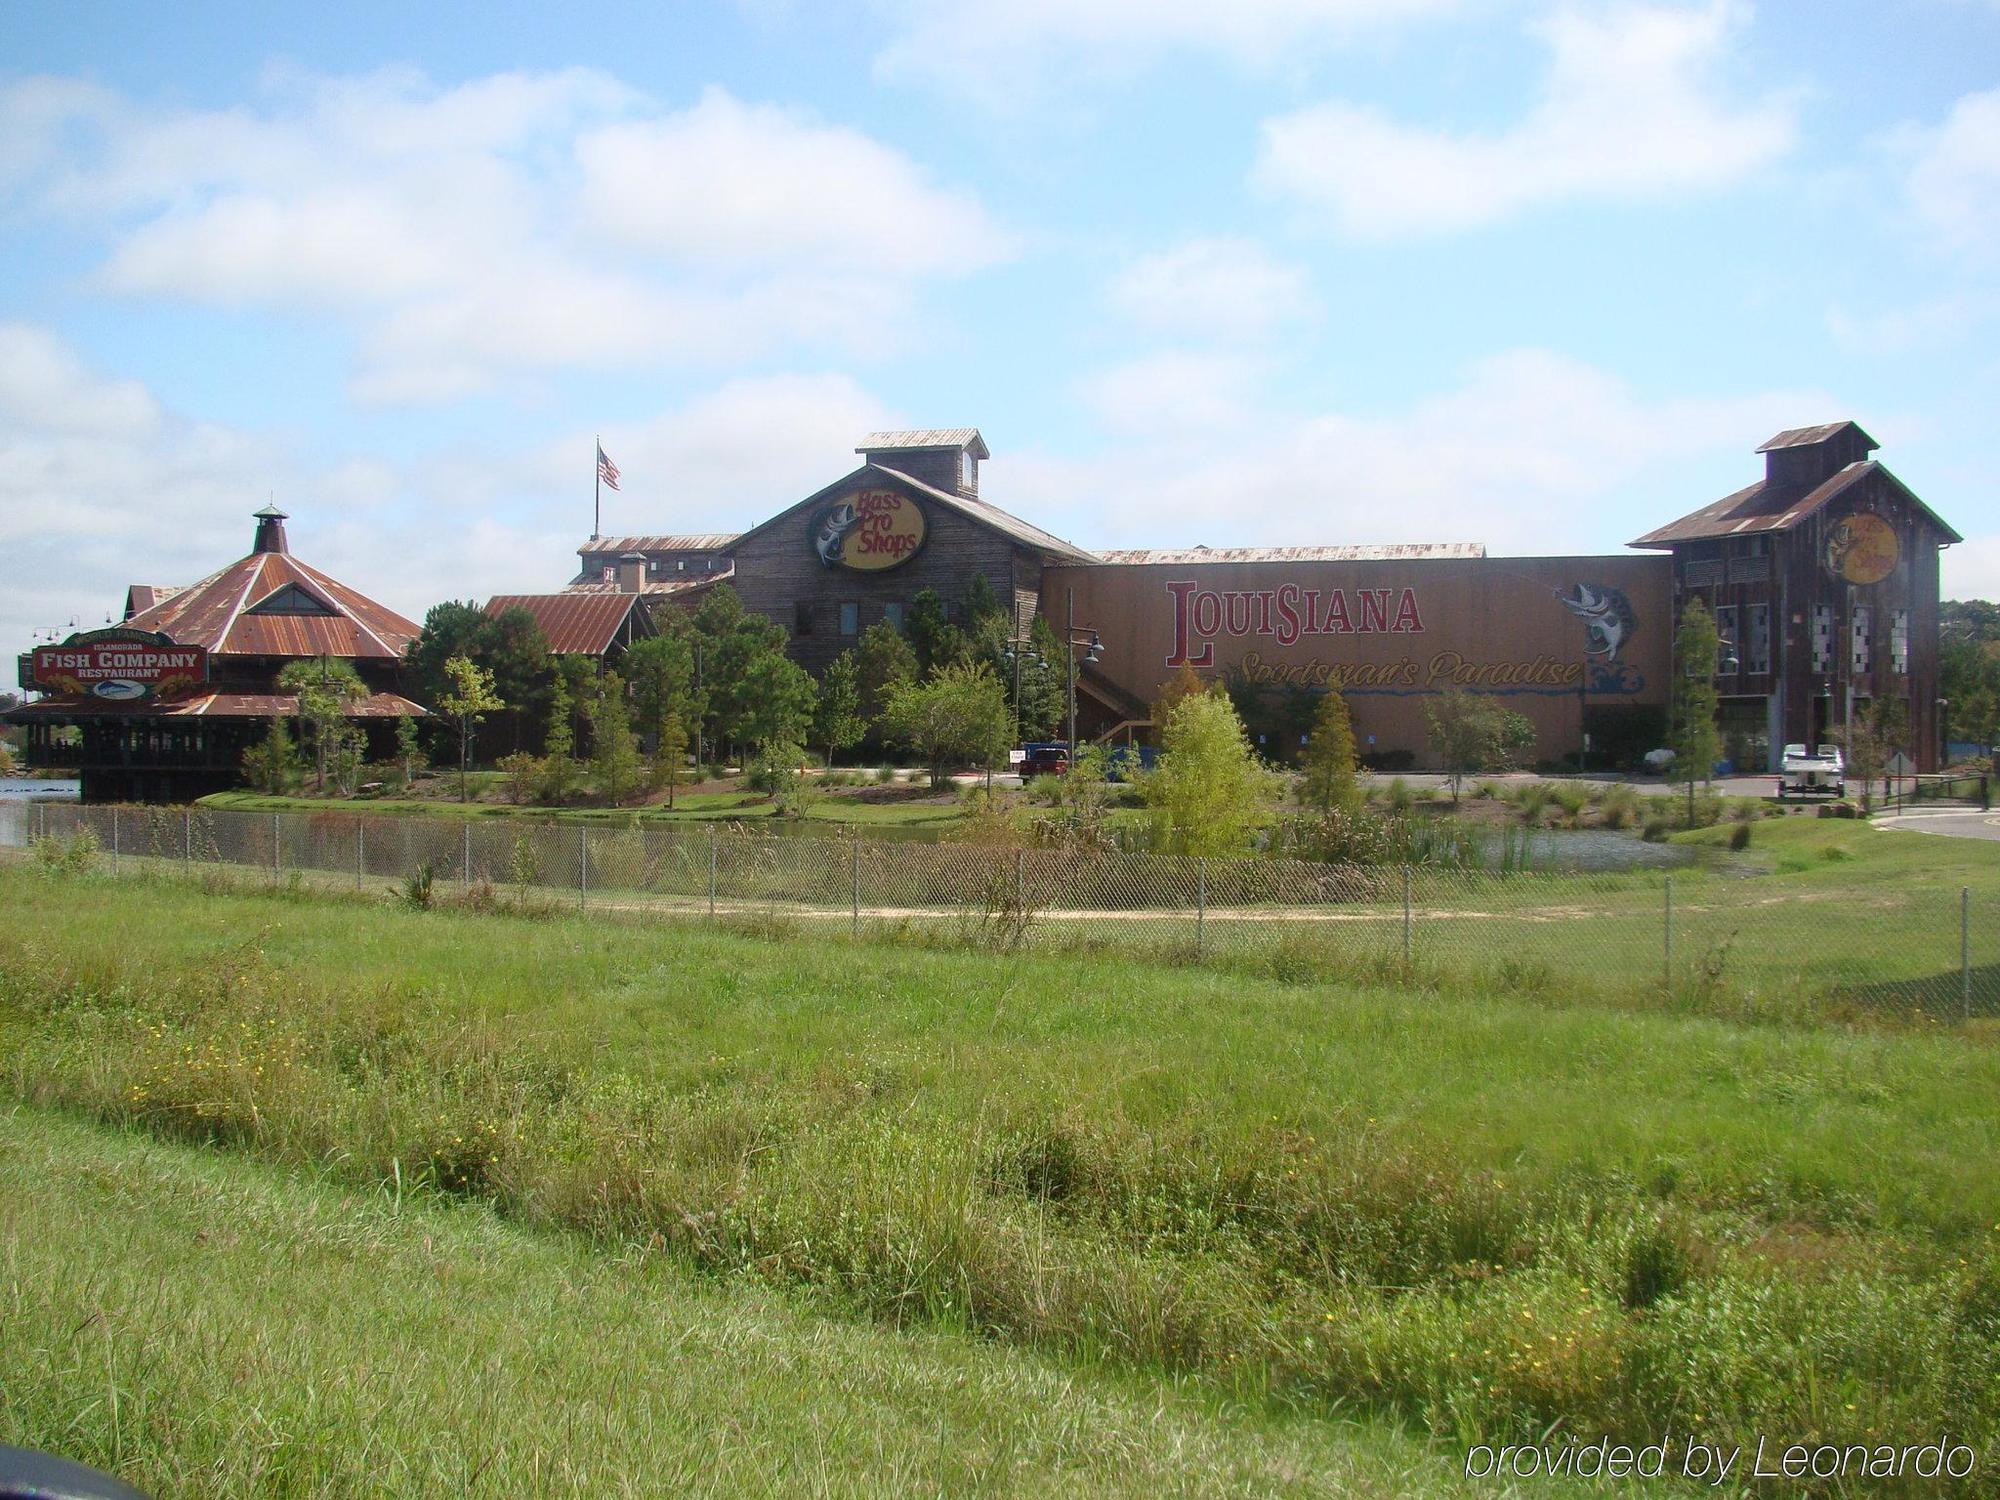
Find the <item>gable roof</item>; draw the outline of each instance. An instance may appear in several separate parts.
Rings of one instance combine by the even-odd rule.
[[[493,619],[510,609],[521,608],[534,617],[552,654],[602,656],[611,648],[644,596],[638,593],[600,592],[577,589],[554,594],[500,595],[489,599],[484,612]]]
[[[1942,533],[1948,544],[1964,540],[1877,460],[1871,459],[1851,463],[1818,485],[1802,492],[1793,487],[1773,486],[1763,479],[1628,543],[1631,547],[1669,547],[1682,542],[1789,530],[1821,511],[1830,503],[1870,477],[1878,474],[1893,486]],[[1833,430],[1854,424],[1831,424]],[[1823,429],[1797,429],[1808,433]]]
[[[979,525],[998,532],[1015,542],[1059,561],[1091,563],[1099,560],[1094,554],[983,501],[941,490],[891,467],[869,462],[738,536],[737,545],[768,530],[801,511],[821,503],[836,493],[873,476],[907,487],[919,495],[957,513]]]
[[[1109,549],[1098,554],[1104,563],[1122,565],[1170,564],[1175,565],[1223,564],[1267,562],[1338,562],[1391,560],[1482,559],[1487,555],[1484,543],[1442,543],[1356,544],[1213,548],[1201,545],[1183,549]]]
[[[1871,452],[1881,446],[1854,422],[1849,419],[1782,431],[1754,450],[1760,453],[1795,447],[1816,446],[1851,428],[1862,439]]]
[[[974,457],[984,460],[990,457],[990,453],[978,429],[970,427],[948,429],[916,429],[880,431],[868,434],[854,452],[861,454],[902,450],[971,449]]]
[[[399,660],[420,629],[414,623],[285,552],[254,552],[195,584],[157,600],[124,622],[134,628],[163,632],[180,644],[204,646],[212,655],[258,657],[307,657],[325,655],[366,660]],[[330,614],[254,613],[252,607],[281,593],[293,586],[326,603]]]
[[[693,534],[643,535],[593,538],[575,549],[580,556],[603,553],[708,552],[724,551],[737,540],[737,533],[704,533]]]

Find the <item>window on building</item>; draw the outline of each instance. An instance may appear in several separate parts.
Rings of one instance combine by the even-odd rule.
[[[1741,661],[1743,651],[1743,641],[1738,632],[1738,609],[1734,606],[1719,606],[1715,611],[1715,623],[1719,642],[1718,663],[1725,663],[1732,655]]]
[[[1771,644],[1770,605],[1761,603],[1748,606],[1748,631],[1743,656],[1745,670],[1754,674],[1768,674],[1771,670]]]
[[[976,460],[968,448],[961,451],[961,473],[960,482],[963,489],[970,491],[975,487],[976,477]]]
[[[1867,674],[1872,668],[1872,612],[1867,606],[1857,606],[1853,612],[1850,629],[1851,641],[1851,670],[1855,675]]]
[[[903,627],[904,619],[904,605],[899,602],[891,602],[884,605],[884,620],[899,630]]]
[[[857,602],[842,602],[839,607],[839,621],[840,633],[844,636],[854,636],[859,634],[859,607]]]
[[[1906,675],[1909,671],[1909,612],[1900,608],[1893,613],[1891,635],[1892,669],[1897,675]]]
[[[798,637],[807,637],[813,635],[813,609],[809,603],[795,602],[793,636]]]
[[[1833,670],[1834,648],[1833,610],[1830,604],[1818,604],[1812,608],[1812,671],[1816,674],[1827,674]]]

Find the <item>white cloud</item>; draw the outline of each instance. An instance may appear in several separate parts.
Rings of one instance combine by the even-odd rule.
[[[1949,599],[1973,599],[2000,600],[2000,533],[1969,537],[1965,542],[1946,549],[1941,553],[1941,597]]]
[[[1257,242],[1239,237],[1197,238],[1135,260],[1116,277],[1109,290],[1112,307],[1142,326],[1170,333],[1224,339],[1256,339],[1281,323],[1309,316],[1315,309],[1304,268],[1274,260]]]
[[[1126,70],[1175,51],[1224,56],[1241,65],[1263,68],[1295,61],[1298,53],[1338,45],[1363,32],[1455,8],[1456,0],[1107,0],[883,0],[899,31],[876,59],[880,72],[952,92],[1001,102],[1008,88],[1026,83],[1049,64],[1071,63],[1102,70]]]
[[[94,280],[114,293],[332,316],[357,339],[356,394],[382,403],[448,399],[541,371],[739,364],[775,348],[832,346],[852,356],[893,341],[926,279],[963,273],[1011,252],[1009,243],[971,194],[933,185],[912,160],[858,132],[711,91],[688,110],[667,111],[602,72],[574,69],[548,74],[502,74],[443,89],[407,69],[336,79],[275,74],[257,108],[163,112],[68,80],[33,79],[0,88],[0,123],[18,126],[0,149],[0,185],[36,208],[109,233],[109,251]]]
[[[1480,541],[1497,553],[1616,552],[1633,536],[1717,498],[1761,470],[1751,451],[1769,433],[1842,407],[1818,392],[1766,392],[1737,397],[1643,397],[1606,371],[1553,352],[1522,348],[1475,361],[1455,386],[1397,410],[1278,415],[1201,427],[1186,408],[1132,440],[1084,461],[1031,453],[1007,464],[1000,502],[1030,517],[1064,516],[1066,534],[1088,546],[1265,545],[1364,542]],[[1225,388],[1236,365],[1225,357],[1213,381]]]
[[[1919,224],[1949,250],[1990,260],[2000,233],[2000,89],[1962,96],[1941,125],[1932,129],[1910,128],[1896,134],[1892,142],[1910,155],[1905,191]]]
[[[1162,351],[1123,363],[1084,378],[1079,391],[1095,415],[1115,432],[1130,434],[1172,434],[1198,431],[1211,439],[1226,430],[1240,428],[1251,419],[1261,365],[1243,356],[1224,352]]]
[[[101,625],[132,582],[189,584],[246,553],[252,539],[251,513],[272,497],[290,514],[291,545],[307,560],[414,619],[441,598],[554,590],[575,574],[577,545],[590,531],[591,433],[578,431],[558,442],[440,451],[401,465],[359,453],[323,467],[299,461],[283,437],[197,421],[164,408],[142,384],[95,372],[58,338],[34,326],[0,323],[0,652],[24,650],[39,631]],[[602,441],[623,469],[623,492],[605,492],[607,531],[743,530],[858,464],[852,445],[870,429],[905,424],[852,378],[837,374],[791,374],[729,380],[642,421],[605,428]]]
[[[1646,201],[1729,184],[1786,153],[1795,139],[1794,108],[1786,95],[1733,104],[1713,82],[1739,11],[1725,0],[1692,7],[1621,5],[1608,10],[1562,10],[1536,28],[1551,50],[1551,63],[1538,100],[1525,117],[1507,128],[1485,133],[1438,130],[1403,123],[1338,100],[1267,120],[1253,177],[1259,188],[1356,237],[1381,239],[1458,231],[1496,221],[1538,204],[1576,198]]]
[[[741,103],[720,89],[710,89],[693,108],[667,117],[605,126],[578,139],[582,206],[592,223],[630,248],[704,265],[820,266],[835,270],[919,274],[964,270],[989,263],[1008,251],[1004,238],[971,195],[931,186],[909,159],[856,131],[818,123],[796,111]]]

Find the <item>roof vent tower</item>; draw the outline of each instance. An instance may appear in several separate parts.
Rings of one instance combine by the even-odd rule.
[[[991,455],[977,428],[884,431],[869,434],[855,451],[868,463],[897,471],[933,488],[970,499],[978,499],[978,464]]]
[[[1780,432],[1756,450],[1766,456],[1766,487],[1775,491],[1809,490],[1854,463],[1865,461],[1880,445],[1853,421],[1841,421]]]
[[[253,554],[273,553],[282,555],[288,553],[288,545],[283,523],[289,517],[272,504],[253,513],[258,523],[252,549]]]

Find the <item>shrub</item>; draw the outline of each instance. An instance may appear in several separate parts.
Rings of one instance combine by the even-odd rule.
[[[435,900],[435,873],[433,865],[429,861],[421,862],[405,880],[401,886],[393,888],[391,894],[410,910],[428,911],[433,907]]]
[[[1733,851],[1742,851],[1751,845],[1753,825],[1747,821],[1738,821],[1733,828],[1728,841],[1728,847]]]
[[[32,842],[33,852],[39,867],[47,874],[65,878],[87,873],[94,864],[99,845],[96,835],[87,827],[81,827],[67,836],[52,835],[35,838]]]
[[[505,776],[508,799],[513,805],[525,805],[533,802],[545,773],[542,759],[529,753],[518,751],[501,759],[498,764]]]

